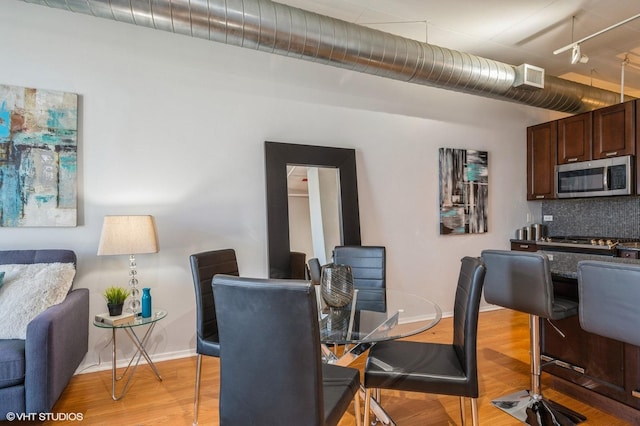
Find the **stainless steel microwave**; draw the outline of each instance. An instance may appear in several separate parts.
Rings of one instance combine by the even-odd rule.
[[[558,198],[569,198],[624,195],[631,195],[633,184],[633,156],[623,156],[589,161],[558,165],[555,168],[555,174],[556,194]]]

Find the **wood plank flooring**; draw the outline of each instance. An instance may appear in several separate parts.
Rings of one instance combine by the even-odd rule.
[[[65,424],[116,425],[192,425],[195,373],[195,357],[156,363],[164,380],[158,381],[148,366],[140,365],[126,396],[118,402],[111,399],[111,370],[74,376],[54,408],[53,413],[81,413],[84,421],[51,421],[43,424],[60,426]],[[478,346],[480,381],[479,416],[481,426],[512,426],[520,423],[493,406],[490,401],[494,398],[527,388],[529,384],[529,349],[528,316],[508,310],[499,310],[480,313]],[[448,425],[461,425],[458,397],[390,391],[383,390],[382,397],[384,406],[399,426]],[[204,357],[199,425],[218,425],[219,359]],[[603,412],[549,388],[550,377],[543,374],[543,387],[545,396],[587,416],[588,420],[582,424],[586,426],[621,426],[630,424],[608,413]],[[451,342],[451,318],[445,318],[433,329],[412,338],[410,340]],[[340,426],[355,426],[352,410],[341,419]],[[362,369],[365,359],[364,355],[355,366]]]

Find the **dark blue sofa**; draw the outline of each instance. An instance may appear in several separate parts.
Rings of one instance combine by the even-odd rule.
[[[0,339],[0,421],[5,419],[7,413],[39,413],[50,412],[56,402],[88,350],[89,304],[89,289],[71,289],[63,302],[44,311],[30,322],[27,329],[26,340],[14,339]],[[20,264],[60,262],[77,264],[75,252],[68,250],[14,250],[12,251],[0,251],[0,264]]]

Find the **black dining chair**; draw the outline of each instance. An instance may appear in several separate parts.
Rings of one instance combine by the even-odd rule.
[[[352,270],[354,281],[354,288],[359,290],[356,305],[356,310],[368,310],[382,312],[386,312],[386,254],[385,247],[379,246],[336,246],[333,252],[333,264],[349,265]]]
[[[463,257],[461,264],[455,296],[453,319],[453,342],[449,344],[402,341],[397,340],[377,343],[370,349],[364,372],[364,384],[366,388],[364,424],[369,425],[369,404],[373,389],[387,389],[459,396],[462,421],[466,421],[465,397],[470,399],[473,426],[478,426],[478,414],[477,399],[479,394],[477,364],[477,330],[479,309],[485,272],[483,262],[479,258]]]
[[[216,275],[212,281],[219,327],[221,371],[219,410],[221,426],[260,425],[335,426],[354,400],[356,424],[360,426],[359,371],[351,368],[322,364],[318,316],[316,309],[316,293],[311,282],[295,280],[255,279],[220,275]]]
[[[194,402],[194,416],[193,425],[197,425],[198,420],[201,368],[203,355],[215,357],[219,357],[220,347],[216,314],[214,302],[214,297],[211,285],[212,279],[216,274],[239,275],[236,253],[233,249],[222,249],[197,253],[190,256],[190,262],[195,290],[196,310],[196,350],[197,354]]]
[[[579,320],[582,328],[586,331],[640,347],[640,266],[636,265],[596,261],[579,261],[578,266]],[[635,395],[640,398],[640,388]]]
[[[291,274],[289,278],[294,279],[300,280],[304,280],[308,279],[309,273],[306,262],[306,254],[301,252],[294,252],[293,250],[290,254],[290,270]]]
[[[484,288],[485,300],[489,303],[529,314],[530,338],[531,385],[529,390],[525,390],[493,400],[493,405],[525,423],[538,426],[551,425],[560,425],[565,426],[578,424],[586,419],[583,415],[543,397],[540,383],[541,369],[541,346],[540,319],[555,321],[578,314],[578,303],[573,300],[555,296],[548,257],[544,254],[528,252],[497,250],[484,250],[481,255],[487,270]]]

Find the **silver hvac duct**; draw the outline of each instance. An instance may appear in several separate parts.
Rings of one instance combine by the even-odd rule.
[[[266,0],[20,0],[27,2],[180,34],[312,61],[392,79],[520,103],[537,107],[571,113],[587,111],[620,102],[618,93],[595,88],[546,75],[543,89],[513,87],[517,77],[515,66],[477,56],[424,43]]]

